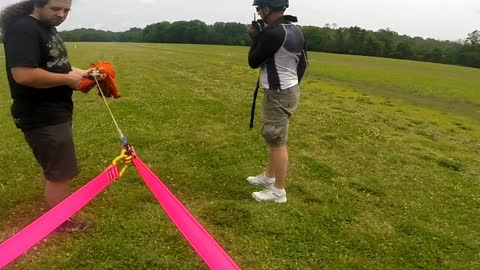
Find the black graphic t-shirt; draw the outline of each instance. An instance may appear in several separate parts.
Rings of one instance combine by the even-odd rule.
[[[12,76],[11,68],[18,67],[34,67],[43,69],[50,72],[66,74],[72,70],[64,44],[57,32],[55,27],[51,27],[30,16],[25,16],[13,24],[8,30],[4,40],[4,44],[8,79],[10,87],[13,104],[11,110],[15,123],[17,127],[25,130],[68,122],[72,120],[73,105],[72,98],[73,90],[67,86],[61,86],[45,89],[38,89],[22,85],[16,83]]]

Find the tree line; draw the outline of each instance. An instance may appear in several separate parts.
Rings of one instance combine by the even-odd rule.
[[[425,39],[421,37],[412,37],[405,35],[400,35],[396,32],[387,29],[383,29],[376,31],[365,30],[359,27],[341,28],[336,29],[328,26],[322,28],[310,26],[305,26],[302,30],[308,43],[308,49],[314,51],[382,57],[413,60],[466,66],[480,68],[480,31],[474,31],[468,35],[463,42],[445,41],[441,41],[429,38]]]
[[[359,27],[338,28],[334,25],[327,25],[323,27],[309,26],[301,27],[307,42],[307,50],[312,51],[393,58],[459,65],[480,68],[480,31],[474,31],[468,35],[464,41],[442,41],[428,38],[414,37],[399,34],[389,29],[383,29],[376,31],[365,30]],[[211,44],[226,45],[238,45],[245,46],[250,44],[251,40],[246,31],[246,25],[239,23],[228,23],[220,22],[210,25],[198,20],[191,21],[161,22],[149,25],[144,28],[133,28],[123,32],[115,32],[81,28],[69,31],[62,31],[60,34],[65,41],[74,42],[135,42],[168,43]]]

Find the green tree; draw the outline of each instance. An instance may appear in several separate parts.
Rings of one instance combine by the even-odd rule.
[[[364,46],[366,39],[367,31],[359,27],[355,26],[347,29],[346,32],[348,36],[349,52],[352,54],[365,54],[364,51]]]
[[[388,29],[383,29],[379,30],[376,34],[377,40],[379,40],[379,42],[383,43],[383,52],[382,56],[385,57],[392,57],[394,54],[394,37],[399,35],[395,32],[391,31],[387,28]]]
[[[383,43],[378,40],[376,36],[372,33],[368,33],[365,42],[364,51],[366,55],[373,56],[382,56],[383,54],[384,47]]]
[[[120,33],[118,39],[119,41],[124,42],[139,42],[143,41],[143,30],[140,28],[138,28],[134,27],[125,32]]]
[[[147,42],[168,42],[169,38],[167,32],[170,27],[170,23],[168,22],[162,22],[158,23],[146,26],[143,32],[142,37],[143,35],[142,41]]]
[[[427,55],[426,60],[427,60],[431,62],[435,62],[439,63],[443,62],[443,53],[442,49],[438,48],[435,48]]]
[[[413,51],[411,47],[408,43],[404,42],[400,42],[402,43],[397,44],[394,54],[395,57],[401,59],[412,59],[413,55]]]
[[[480,44],[480,31],[476,30],[467,35],[466,42],[471,45],[475,45]]]

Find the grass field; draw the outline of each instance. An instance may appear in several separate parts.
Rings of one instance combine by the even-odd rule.
[[[258,73],[246,65],[247,47],[149,44],[78,43],[76,48],[68,43],[71,62],[80,68],[101,59],[113,62],[118,72],[118,82],[123,98],[109,101],[121,127],[138,154],[166,184],[243,269],[480,269],[480,70],[460,67],[407,61],[315,53],[310,53],[310,67],[302,87],[302,104],[292,120],[290,131],[290,175],[287,189],[289,202],[284,205],[256,203],[249,193],[259,190],[245,182],[245,176],[261,173],[265,165],[266,149],[259,134],[260,114],[254,132],[248,129],[251,97]],[[81,212],[80,217],[96,220],[96,230],[70,236],[54,234],[11,265],[8,269],[207,269],[165,214],[132,166],[125,176],[109,187]],[[4,66],[0,70],[0,134],[2,145],[0,153],[0,241],[4,240],[45,212],[39,170],[19,131],[14,126],[9,113],[10,100]],[[76,189],[100,173],[119,153],[117,134],[100,98],[93,92],[87,95],[75,93],[74,133],[81,174],[74,182]]]

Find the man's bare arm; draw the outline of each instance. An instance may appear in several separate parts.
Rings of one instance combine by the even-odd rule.
[[[44,70],[40,68],[26,67],[16,67],[11,69],[12,74],[13,78],[18,84],[30,87],[43,89],[66,85],[73,89],[78,89],[80,85],[82,79],[82,75],[77,72],[72,71],[67,74],[54,73]]]

